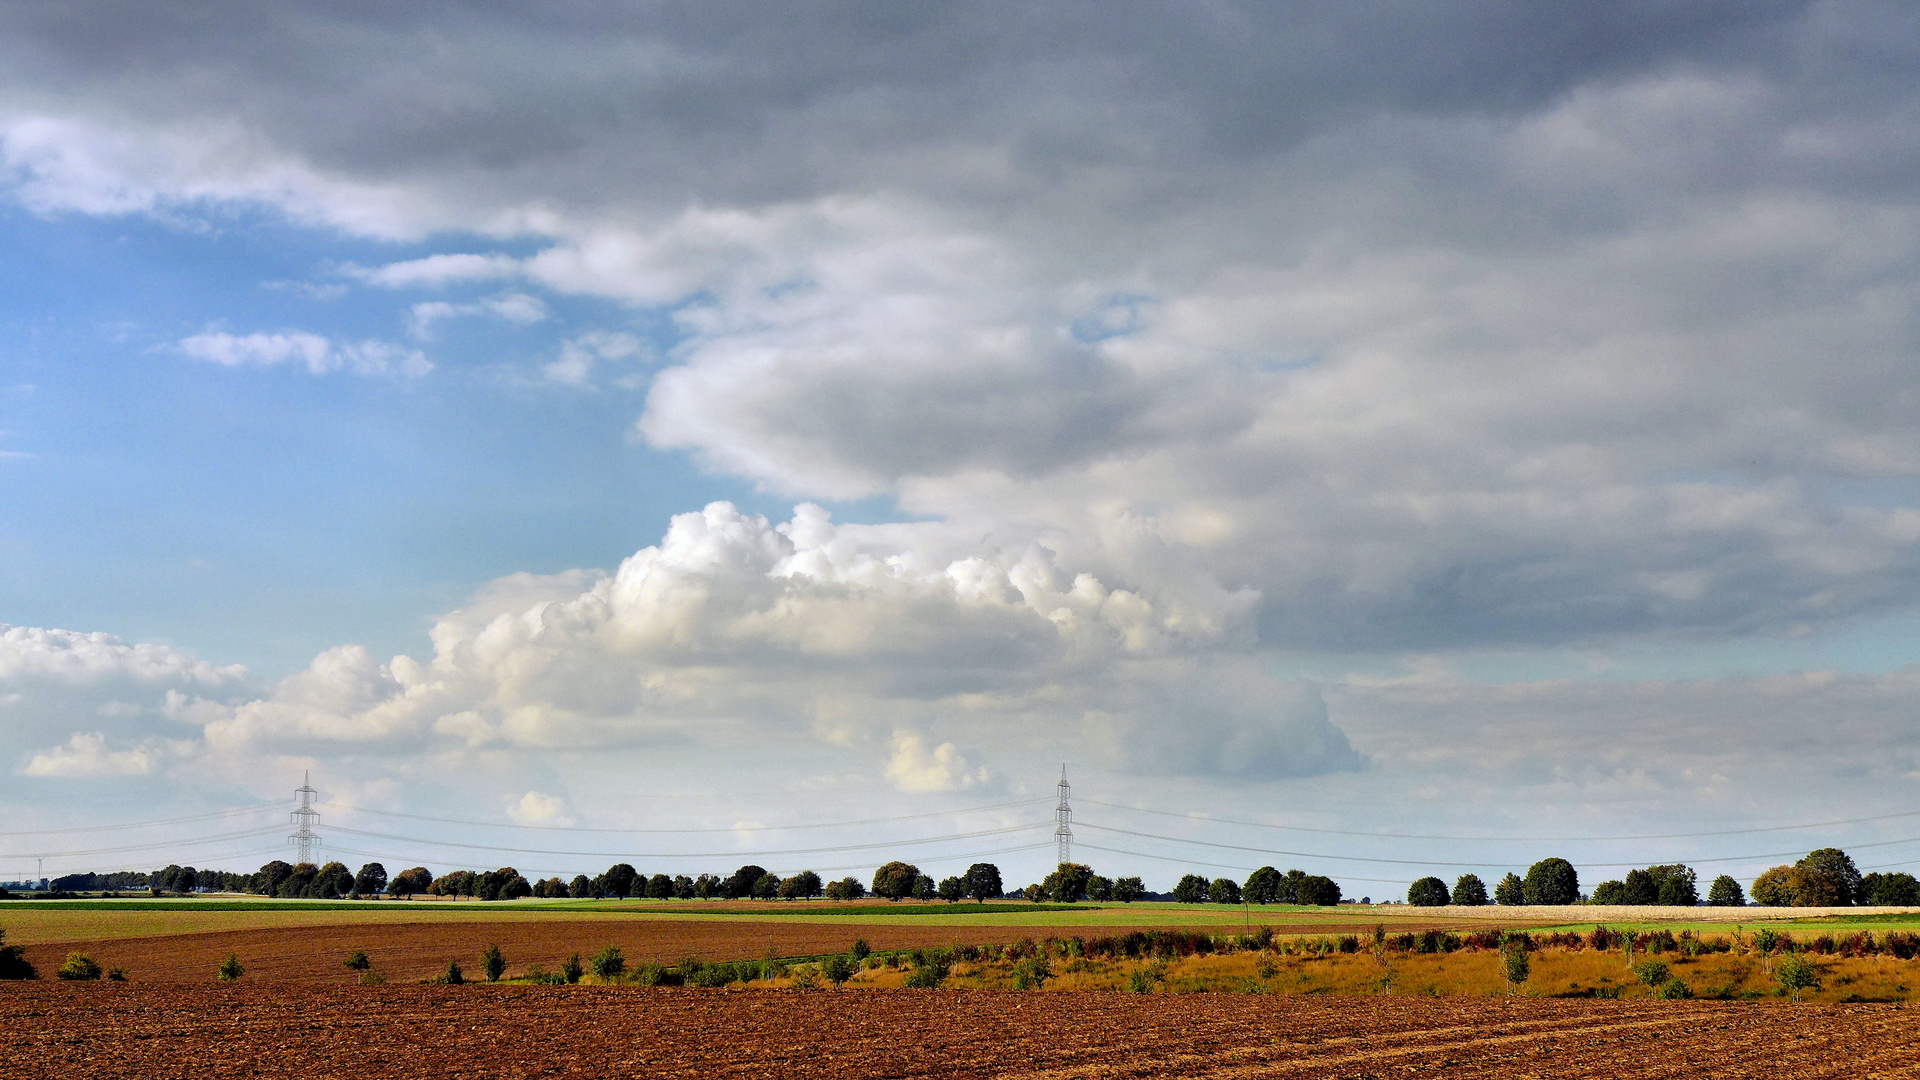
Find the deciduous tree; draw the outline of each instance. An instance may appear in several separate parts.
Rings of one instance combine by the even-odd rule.
[[[967,896],[981,903],[990,898],[997,898],[1002,894],[1004,886],[999,868],[993,863],[974,863],[968,869],[965,875]]]
[[[1242,894],[1247,903],[1264,905],[1279,902],[1279,891],[1282,878],[1279,872],[1273,866],[1262,866],[1251,873],[1244,884]]]
[[[1468,873],[1459,876],[1451,892],[1450,903],[1456,906],[1485,906],[1488,901],[1488,893],[1485,885],[1477,875]]]
[[[874,895],[892,901],[896,901],[912,896],[917,877],[921,876],[918,867],[897,860],[885,864],[876,870],[871,889]]]
[[[1208,884],[1207,901],[1216,904],[1234,904],[1240,902],[1241,896],[1239,884],[1230,878],[1218,877]]]
[[[355,876],[352,892],[357,896],[374,896],[385,891],[388,885],[388,876],[385,868],[380,862],[370,862],[363,865]]]
[[[1408,903],[1415,906],[1432,907],[1447,906],[1450,902],[1450,893],[1444,882],[1439,877],[1427,876],[1414,881],[1411,885],[1407,895]]]
[[[1792,881],[1796,902],[1802,906],[1848,906],[1855,903],[1861,892],[1862,876],[1845,852],[1836,848],[1823,848],[1812,852],[1794,864]]]
[[[1532,905],[1564,905],[1573,903],[1579,898],[1578,875],[1571,863],[1562,858],[1552,857],[1534,863],[1523,882],[1523,895],[1526,903]]]
[[[1738,882],[1729,875],[1721,874],[1714,880],[1709,890],[1707,901],[1711,906],[1745,906],[1746,898]]]
[[[1138,900],[1146,894],[1142,880],[1138,876],[1117,878],[1114,882],[1112,893],[1113,902],[1130,903]]]
[[[1763,906],[1792,906],[1796,903],[1792,867],[1783,865],[1774,867],[1764,872],[1756,878],[1751,887],[1750,894],[1754,902]]]
[[[1494,897],[1496,904],[1504,906],[1517,906],[1525,903],[1524,884],[1519,876],[1513,873],[1505,874],[1495,888]]]
[[[1202,903],[1206,901],[1209,883],[1204,877],[1196,874],[1185,874],[1176,884],[1172,894],[1174,901],[1182,903]]]

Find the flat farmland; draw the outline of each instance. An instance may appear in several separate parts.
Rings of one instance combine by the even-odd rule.
[[[361,987],[68,985],[43,982],[0,986],[0,1061],[63,1077],[209,1078],[296,1072],[321,1078],[393,1071],[443,1077],[560,1076],[759,1077],[769,1076],[1070,1078],[1229,1077],[1584,1077],[1910,1077],[1920,1071],[1920,1014],[1890,1006],[1548,1001],[1528,999],[1313,998],[1207,994],[1139,997],[1118,994],[924,991],[704,991],[607,987]]]

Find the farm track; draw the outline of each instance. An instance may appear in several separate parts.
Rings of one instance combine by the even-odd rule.
[[[406,987],[74,985],[41,982],[0,986],[0,1062],[69,1077],[209,1078],[287,1071],[320,1078],[394,1071],[443,1077],[557,1076],[744,1077],[750,1076],[1095,1078],[1178,1077],[1297,1077],[1309,1080],[1440,1075],[1451,1077],[1844,1077],[1855,1080],[1920,1074],[1920,1016],[1891,1006],[1559,1001],[1524,999],[1327,998],[938,991],[711,991],[594,987]]]

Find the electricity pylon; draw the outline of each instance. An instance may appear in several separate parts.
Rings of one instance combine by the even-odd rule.
[[[295,791],[301,798],[301,806],[290,814],[290,819],[298,828],[289,837],[289,842],[297,846],[297,863],[313,863],[313,848],[320,843],[320,838],[313,830],[319,818],[318,812],[312,809],[313,798],[318,794],[310,785],[310,770],[303,779],[303,786]]]
[[[1067,780],[1065,764],[1063,762],[1061,777],[1057,789],[1059,800],[1056,810],[1056,828],[1055,835],[1057,847],[1058,863],[1063,864],[1071,862],[1071,851],[1073,836],[1071,828],[1072,814],[1070,803],[1070,786]]]

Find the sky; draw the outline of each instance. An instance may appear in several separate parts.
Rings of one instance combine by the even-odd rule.
[[[0,876],[179,862],[247,869],[284,854],[289,795],[310,769],[332,858],[577,873],[624,857],[645,871],[869,869],[904,854],[938,876],[990,857],[1023,882],[1051,865],[1054,788],[1063,762],[1075,787],[1076,858],[1164,889],[1180,874],[1297,866],[1379,897],[1426,873],[1496,876],[1552,854],[1574,860],[1585,884],[1669,860],[1746,879],[1815,846],[1845,846],[1863,869],[1920,865],[1920,370],[1920,10],[1888,2],[798,4],[664,5],[582,1],[540,5],[0,4],[0,620]]]

